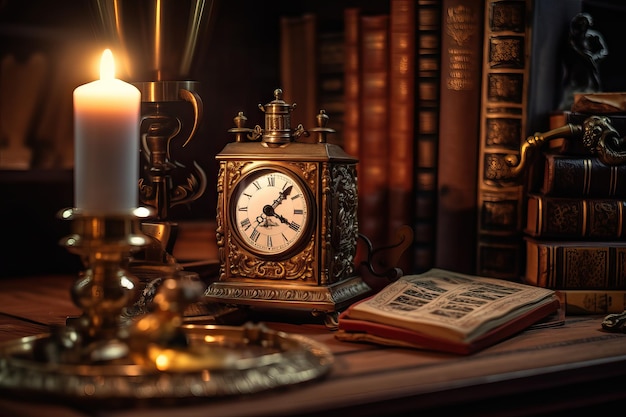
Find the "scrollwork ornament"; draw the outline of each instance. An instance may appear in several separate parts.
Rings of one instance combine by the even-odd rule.
[[[619,132],[611,125],[610,118],[605,116],[591,116],[583,122],[583,133],[582,142],[586,149],[593,155],[597,155],[602,162],[608,165],[620,165],[626,162],[626,138],[620,136]]]

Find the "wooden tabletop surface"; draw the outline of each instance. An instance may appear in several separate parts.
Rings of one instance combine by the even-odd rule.
[[[559,327],[527,330],[490,348],[469,356],[464,356],[344,342],[335,339],[333,332],[318,322],[266,322],[270,328],[307,336],[326,345],[333,353],[335,360],[330,372],[324,378],[300,385],[248,395],[158,406],[147,404],[125,408],[83,407],[68,401],[62,402],[32,398],[26,400],[0,394],[0,416],[66,416],[149,417],[300,415],[400,415],[404,412],[437,410],[449,413],[463,411],[463,415],[507,415],[506,410],[515,410],[514,415],[542,412],[554,416],[556,410],[592,406],[597,410],[603,404],[624,400],[626,393],[622,383],[626,377],[626,334],[604,332],[601,328],[601,316],[575,316],[567,318],[565,324]],[[68,274],[0,279],[0,342],[46,332],[49,325],[63,325],[68,316],[75,316],[81,312],[70,300],[69,289],[76,278]]]

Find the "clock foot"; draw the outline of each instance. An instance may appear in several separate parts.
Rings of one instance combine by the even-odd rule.
[[[330,330],[338,330],[338,321],[339,311],[333,311],[332,312],[324,311],[314,310],[310,313],[315,317],[319,317],[323,315],[323,320],[326,327]]]
[[[338,319],[339,313],[337,312],[330,312],[325,315],[324,323],[329,329],[333,330],[337,330],[338,328]]]

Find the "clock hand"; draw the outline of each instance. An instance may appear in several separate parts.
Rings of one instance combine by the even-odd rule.
[[[265,205],[263,208],[263,213],[255,218],[257,223],[253,229],[253,233],[259,227],[269,227],[274,226],[277,224],[272,224],[267,216],[273,216],[279,219],[283,224],[289,224],[289,221],[281,215],[275,213],[274,209],[284,200],[288,197],[292,190],[293,186],[289,186],[280,192],[278,198],[274,201],[272,205]]]
[[[276,213],[274,214],[282,223],[286,224],[289,224],[290,222],[284,217],[283,216]]]
[[[264,214],[268,216],[273,216],[278,218],[282,223],[289,224],[289,222],[286,218],[279,214],[275,212],[274,207],[269,205],[265,205],[263,209]]]
[[[278,197],[273,203],[271,207],[274,208],[279,205],[282,201],[286,199],[289,194],[290,194],[293,187],[294,186],[290,186],[280,192]]]

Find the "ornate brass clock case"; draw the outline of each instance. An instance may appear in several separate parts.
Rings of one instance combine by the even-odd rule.
[[[316,135],[313,141],[299,141],[300,136],[309,136],[301,124],[291,131],[290,114],[295,107],[282,101],[282,91],[278,89],[272,102],[260,107],[265,113],[265,129],[245,127],[245,117],[241,112],[235,119],[236,127],[230,130],[237,139],[228,145],[215,157],[219,162],[217,222],[217,241],[221,265],[219,279],[208,287],[205,293],[206,301],[283,310],[302,310],[321,315],[332,325],[338,312],[372,290],[357,274],[354,262],[358,237],[356,159],[344,152],[339,146],[327,143],[326,134],[334,132],[326,127],[327,117],[322,110],[317,117],[319,126],[309,130]]]

